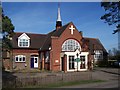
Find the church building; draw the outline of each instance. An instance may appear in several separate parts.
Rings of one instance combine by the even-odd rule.
[[[56,29],[52,31],[47,34],[38,34],[23,32],[15,32],[15,34],[12,38],[11,41],[13,48],[10,55],[7,58],[3,57],[3,63],[4,67],[7,71],[8,69],[17,70],[21,70],[28,69],[26,70],[35,69],[43,70],[58,71],[70,72],[75,71],[86,71],[92,68],[93,68],[94,64],[96,64],[106,59],[107,55],[106,49],[104,47],[101,43],[99,39],[95,38],[91,38],[85,37],[83,36],[82,31],[79,31],[72,21],[70,22],[65,25],[62,25],[62,22],[60,14],[60,7],[58,7],[58,15],[56,23]]]

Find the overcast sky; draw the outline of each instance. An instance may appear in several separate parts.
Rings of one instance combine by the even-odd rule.
[[[112,49],[113,47],[117,48],[118,39],[117,34],[113,35],[113,30],[115,30],[115,26],[108,26],[104,21],[100,20],[100,18],[105,12],[103,8],[101,8],[100,3],[101,2],[61,2],[60,4],[62,23],[63,21],[63,25],[68,23],[72,21],[79,31],[83,31],[83,33],[84,37],[99,38],[99,39],[105,47],[108,51],[108,49]],[[56,2],[44,2],[46,3],[40,2],[34,2],[36,3],[30,2],[15,2],[17,3],[11,2],[3,2],[2,5],[4,12],[4,14],[8,16],[12,21],[15,27],[15,32],[27,32],[45,34],[55,29],[56,21],[57,17],[57,13],[58,3]]]

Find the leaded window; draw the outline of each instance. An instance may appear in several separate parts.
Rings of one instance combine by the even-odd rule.
[[[76,49],[80,49],[80,45],[76,40],[72,39],[69,39],[65,41],[62,46],[62,51],[75,51]]]
[[[85,69],[85,56],[80,56],[81,66],[80,64],[80,69]]]
[[[69,69],[74,69],[74,56],[69,56]]]

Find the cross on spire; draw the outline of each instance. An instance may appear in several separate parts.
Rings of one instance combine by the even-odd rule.
[[[69,29],[71,30],[71,33],[73,36],[73,32],[75,28],[74,28],[72,24]]]

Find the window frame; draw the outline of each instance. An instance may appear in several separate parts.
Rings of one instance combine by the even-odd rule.
[[[74,69],[75,69],[75,56],[73,55],[69,55],[69,70]]]
[[[50,54],[49,50],[48,52],[47,50],[45,53],[45,63],[51,62],[49,60]]]
[[[15,62],[26,62],[26,56],[24,55],[16,55],[15,58]],[[16,59],[17,59],[17,60],[16,61]]]
[[[86,67],[86,57],[83,55],[81,55],[80,58],[80,63],[81,61],[80,68],[81,69],[85,69]]]
[[[21,47],[29,47],[30,43],[30,40],[28,39],[24,39],[20,38],[19,40],[18,38],[18,46]]]
[[[64,42],[62,45],[62,51],[69,51],[67,52],[71,51],[75,51],[77,49],[81,49],[80,45],[78,41],[74,39],[68,39],[65,41]]]
[[[98,60],[103,59],[103,51],[101,50],[96,50],[95,49],[94,54],[95,52],[94,59]]]

